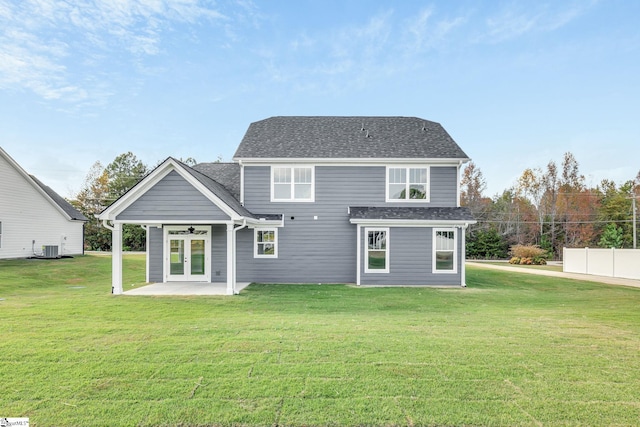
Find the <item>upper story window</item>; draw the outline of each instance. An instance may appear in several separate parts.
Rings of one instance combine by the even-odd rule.
[[[404,201],[429,202],[429,167],[387,167],[387,201]]]
[[[304,201],[309,202],[314,200],[314,169],[312,166],[296,167],[274,167],[271,168],[271,201]]]

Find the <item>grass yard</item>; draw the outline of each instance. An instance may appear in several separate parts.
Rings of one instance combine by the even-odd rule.
[[[177,426],[240,425],[257,426],[359,425],[576,425],[640,425],[640,289],[629,288],[480,269],[467,269],[468,289],[386,288],[358,288],[336,285],[252,285],[236,297],[135,297],[110,295],[110,257],[86,256],[73,259],[0,261],[0,417],[29,417],[32,426]],[[125,257],[125,286],[144,280],[144,257]]]

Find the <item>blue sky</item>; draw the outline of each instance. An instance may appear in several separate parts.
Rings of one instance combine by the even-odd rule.
[[[404,1],[325,0],[309,1],[105,0],[0,0],[0,145],[26,169],[67,198],[79,189],[91,165],[99,159],[105,166],[119,154],[130,150],[150,166],[170,156],[214,162],[219,156],[229,162],[249,123],[276,115],[381,115],[416,116],[441,123],[484,173],[491,196],[512,185],[526,167],[544,167],[551,159],[559,163],[565,151],[573,152],[590,186],[605,178],[620,182],[635,178],[640,168],[640,2],[627,0],[575,1]]]

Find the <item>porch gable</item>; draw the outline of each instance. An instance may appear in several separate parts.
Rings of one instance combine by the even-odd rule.
[[[201,220],[228,221],[231,217],[174,170],[170,172],[116,216],[115,220],[126,221],[191,221],[196,222]]]

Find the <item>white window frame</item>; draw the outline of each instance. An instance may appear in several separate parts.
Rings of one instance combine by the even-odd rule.
[[[315,202],[315,167],[307,165],[272,165],[270,168],[270,202]],[[311,173],[311,181],[310,183],[311,189],[309,198],[295,198],[295,169],[308,169]],[[291,177],[290,188],[290,198],[275,198],[275,169],[288,169]]]
[[[369,228],[365,227],[364,232],[364,273],[389,273],[390,255],[390,237],[389,228]],[[370,251],[368,243],[369,241],[369,232],[385,232],[386,234],[385,238],[386,242],[386,246],[384,250],[385,254],[385,269],[369,269],[369,251]],[[370,249],[373,251],[381,251],[381,249]]]
[[[394,165],[392,166],[387,166],[386,169],[385,196],[386,202],[409,203],[428,203],[430,200],[430,185],[431,181],[430,176],[430,166],[426,165]],[[405,169],[405,194],[410,195],[410,169],[426,169],[426,174],[425,197],[424,199],[391,199],[389,190],[390,184],[390,169]]]
[[[254,228],[254,258],[278,258],[278,228]],[[274,247],[274,254],[259,254],[258,249],[258,245],[265,242],[258,242],[258,238],[259,232],[274,232],[274,239],[273,243]]]
[[[458,234],[458,228],[433,228],[432,249],[432,273],[437,274],[457,274],[458,270],[458,253],[459,249]],[[453,232],[453,242],[454,246],[452,251],[453,253],[453,270],[439,270],[436,268],[437,262],[436,255],[437,257],[437,252],[443,252],[446,250],[438,250],[437,247],[437,239],[436,239],[438,232]]]

